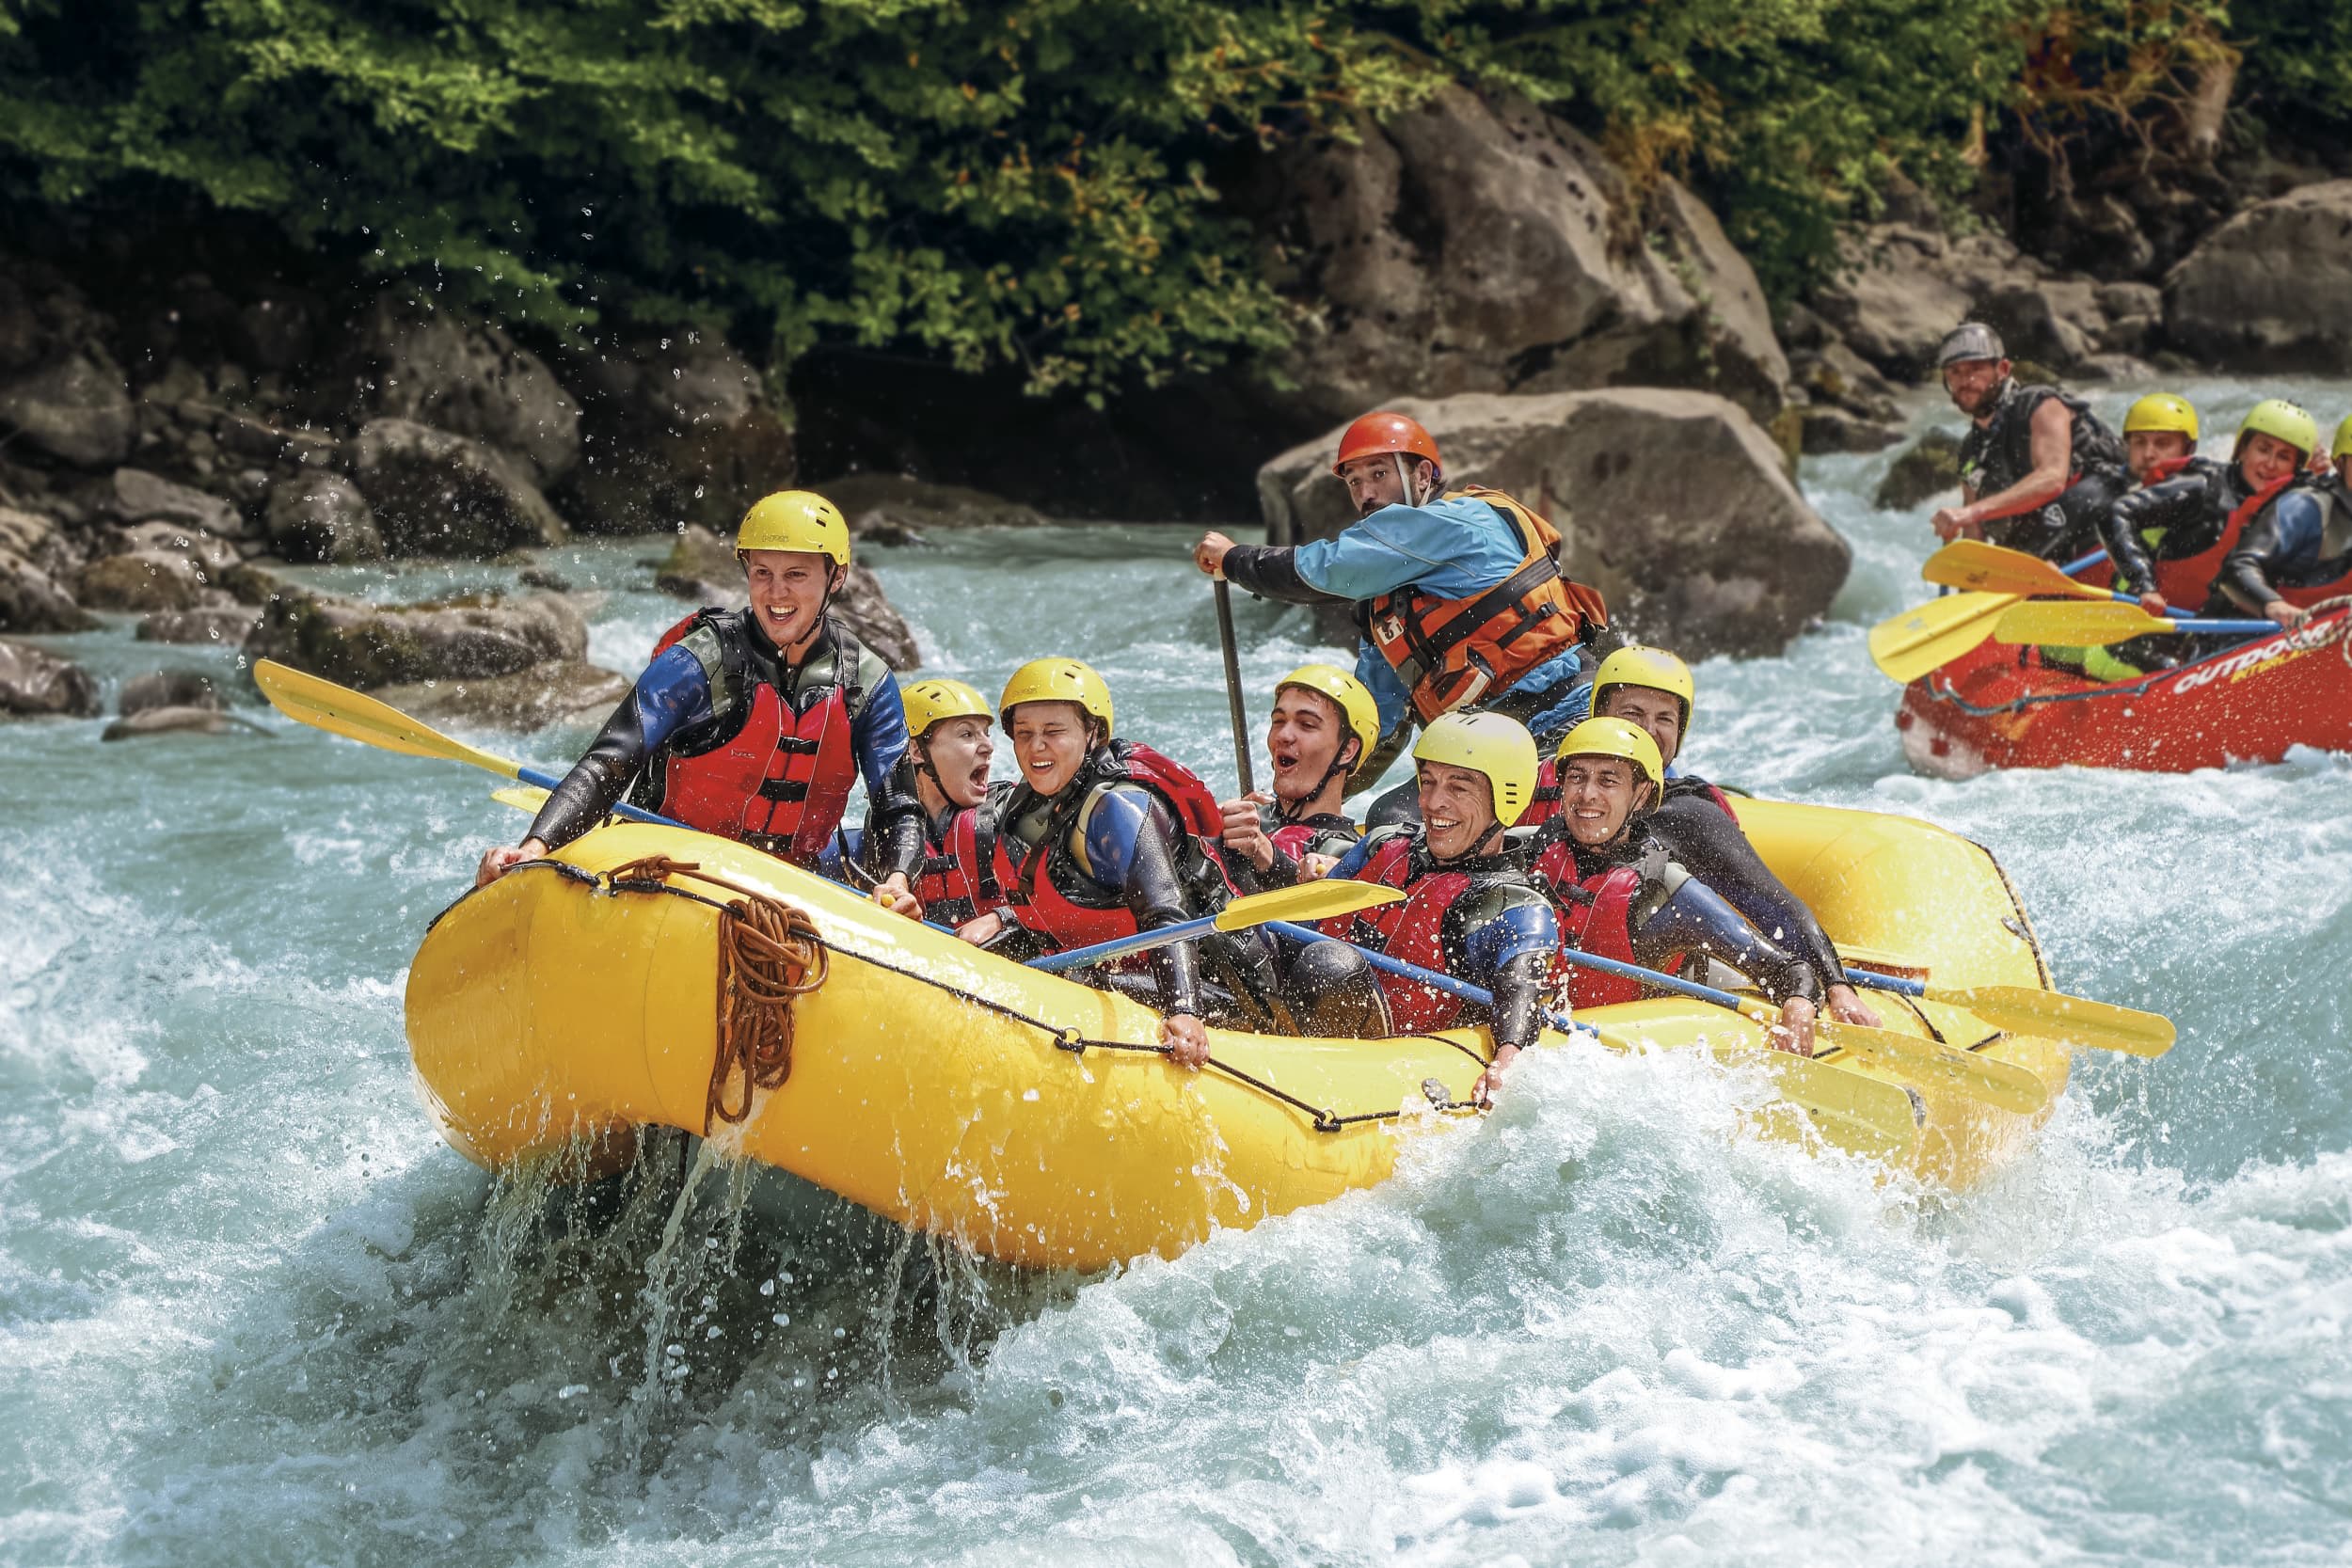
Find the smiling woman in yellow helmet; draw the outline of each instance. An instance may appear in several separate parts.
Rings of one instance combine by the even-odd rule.
[[[1733,802],[1724,792],[1702,778],[1674,769],[1695,710],[1695,680],[1688,665],[1667,650],[1629,644],[1601,661],[1593,689],[1593,713],[1629,721],[1650,736],[1668,772],[1648,816],[1647,830],[1673,857],[1738,911],[1752,925],[1811,966],[1826,1008],[1839,1021],[1874,1027],[1883,1021],[1843,978],[1843,969],[1833,942],[1811,911],[1761,861],[1740,829]],[[1549,764],[1531,819],[1540,823],[1558,811],[1557,760]]]
[[[2331,475],[2323,477],[2305,472],[2318,445],[2316,423],[2307,412],[2281,400],[2270,400],[2249,416],[2249,425],[2263,433],[2242,438],[2242,463],[2255,479],[2253,444],[2265,442],[2272,450],[2265,475],[2271,476],[2265,502],[2255,508],[2225,559],[2215,585],[2227,598],[2292,630],[2302,626],[2315,605],[2352,594],[2352,509],[2344,505]]]
[[[1812,964],[1753,927],[1715,891],[1674,857],[1650,830],[1666,774],[1659,748],[1647,730],[1623,718],[1595,717],[1578,725],[1562,740],[1556,758],[1562,795],[1560,811],[1539,827],[1526,849],[1535,883],[1554,895],[1562,911],[1564,977],[1573,1007],[1599,1006],[1635,1000],[1643,993],[1640,982],[1567,963],[1565,954],[1581,952],[1671,972],[1694,953],[1720,960],[1751,978],[1783,1008],[1783,1028],[1774,1034],[1777,1046],[1809,1056],[1821,982]]]
[[[519,846],[486,851],[476,876],[481,885],[581,835],[622,799],[806,866],[816,866],[837,831],[852,787],[862,776],[867,791],[882,902],[912,916],[921,912],[910,884],[922,857],[922,832],[899,689],[890,669],[829,611],[846,578],[850,556],[850,533],[839,511],[821,496],[798,490],[769,495],[748,510],[734,540],[749,594],[744,610],[699,610],[658,642],[652,661],[583,756],[551,793]]]
[[[1354,845],[1362,830],[1343,813],[1343,795],[1356,769],[1378,743],[1381,730],[1374,697],[1355,675],[1327,663],[1308,663],[1279,680],[1265,742],[1274,767],[1269,789],[1221,803],[1225,825],[1223,844],[1237,865],[1248,864],[1261,887],[1285,886],[1296,881],[1300,861],[1308,854],[1337,857]]]
[[[1414,747],[1421,821],[1379,829],[1350,850],[1330,873],[1401,888],[1406,900],[1326,925],[1327,929],[1373,950],[1469,981],[1493,993],[1493,1006],[1484,1007],[1385,973],[1374,980],[1359,955],[1334,942],[1310,945],[1293,960],[1285,978],[1289,993],[1309,1008],[1339,996],[1362,996],[1368,1007],[1352,1033],[1423,1032],[1471,1022],[1487,1023],[1496,1052],[1473,1096],[1485,1103],[1508,1063],[1538,1036],[1544,1020],[1543,988],[1559,939],[1550,903],[1525,878],[1503,838],[1533,796],[1537,769],[1536,745],[1526,728],[1505,716],[1443,714],[1423,729]]]

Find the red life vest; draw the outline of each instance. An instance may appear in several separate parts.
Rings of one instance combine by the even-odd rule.
[[[1563,956],[1555,958],[1549,986],[1554,992],[1565,988],[1572,1011],[1638,1000],[1643,989],[1640,981],[1569,963],[1564,955],[1571,950],[1629,963],[1636,963],[1629,923],[1631,904],[1644,883],[1639,866],[1620,863],[1579,880],[1571,845],[1563,837],[1547,846],[1532,868],[1533,878],[1551,895],[1563,916],[1560,927]]]
[[[1520,676],[1607,625],[1606,606],[1597,591],[1564,578],[1557,558],[1562,537],[1548,520],[1501,491],[1470,485],[1446,497],[1473,499],[1489,504],[1510,524],[1521,542],[1521,562],[1502,583],[1469,597],[1444,600],[1409,585],[1360,605],[1358,614],[1367,639],[1396,672],[1422,722],[1510,688]]]
[[[2208,600],[2226,556],[2234,547],[2248,526],[2296,476],[2290,476],[2249,495],[2232,511],[2216,544],[2193,556],[2154,562],[2155,587],[2170,608],[2191,610],[2202,610]]]
[[[1440,974],[1448,969],[1442,937],[1445,913],[1472,883],[1470,874],[1438,870],[1412,879],[1409,875],[1414,836],[1402,832],[1374,851],[1355,879],[1401,888],[1408,894],[1405,901],[1322,922],[1325,932]],[[1458,1019],[1463,1006],[1460,998],[1405,977],[1375,970],[1375,977],[1388,1002],[1392,1025],[1400,1032],[1420,1032],[1452,1026]]]
[[[1066,950],[1134,935],[1139,928],[1134,914],[1115,893],[1105,908],[1079,903],[1058,889],[1051,873],[1054,863],[1069,856],[1067,840],[1075,824],[1065,824],[1057,812],[1041,841],[1016,864],[1002,835],[997,835],[988,859],[994,878],[1024,927]],[[1086,774],[1073,784],[1083,798],[1105,783],[1140,784],[1170,808],[1185,836],[1195,844],[1229,892],[1232,886],[1225,872],[1221,852],[1222,813],[1213,792],[1194,772],[1140,742],[1115,741],[1112,761],[1099,766],[1090,758]]]
[[[756,680],[748,694],[737,693],[745,712],[735,732],[693,753],[667,751],[661,761],[658,810],[691,828],[743,841],[803,866],[813,866],[838,827],[858,775],[848,687],[835,683],[802,715],[790,714],[773,685]],[[682,639],[707,612],[698,611],[666,632],[656,647],[657,657]],[[853,664],[861,650],[853,640],[839,639],[835,659]]]
[[[1001,895],[991,856],[980,848],[978,826],[981,808],[962,808],[950,820],[943,842],[932,837],[927,823],[925,851],[914,888],[929,919],[958,927],[995,905]]]
[[[1310,853],[1339,854],[1362,835],[1360,828],[1351,822],[1343,829],[1326,819],[1284,823],[1267,832],[1266,837],[1279,852],[1295,861]]]

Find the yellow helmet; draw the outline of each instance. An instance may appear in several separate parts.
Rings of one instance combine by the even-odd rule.
[[[2236,445],[2242,448],[2247,435],[2257,432],[2270,436],[2296,449],[2308,459],[2317,444],[2316,422],[2306,410],[2287,400],[2274,398],[2258,403],[2242,420],[2237,433]]]
[[[1298,687],[1327,697],[1339,706],[1350,730],[1360,743],[1357,765],[1368,759],[1381,737],[1376,703],[1368,689],[1354,674],[1327,663],[1311,663],[1294,670],[1276,683],[1277,693],[1287,687]]]
[[[850,558],[850,533],[844,516],[833,503],[812,491],[791,490],[770,494],[754,504],[746,513],[736,534],[735,548],[739,557],[751,550],[773,550],[822,554],[839,565],[847,565]]]
[[[1482,773],[1489,783],[1497,821],[1506,828],[1516,823],[1529,805],[1535,787],[1539,764],[1535,743],[1524,726],[1508,717],[1493,713],[1464,714],[1451,713],[1438,717],[1423,730],[1411,753],[1417,761],[1435,762]]]
[[[987,721],[993,717],[982,694],[969,684],[952,678],[937,677],[915,682],[904,689],[902,697],[909,737],[919,740],[938,722],[951,718],[976,717]]]
[[[2160,392],[2145,395],[2130,405],[2123,421],[2122,433],[2126,435],[2137,432],[2175,433],[2185,435],[2194,445],[2201,434],[2199,417],[2194,405],[2176,394]]]
[[[2347,415],[2335,431],[2330,449],[2331,456],[2338,459],[2352,455],[2352,415]]]
[[[1681,705],[1681,729],[1686,741],[1694,706],[1695,682],[1688,665],[1677,657],[1665,650],[1629,644],[1609,655],[1599,665],[1593,683],[1591,705],[1595,714],[1600,711],[1613,687],[1630,686],[1663,690],[1677,697]]]
[[[1043,701],[1073,703],[1101,722],[1106,735],[1113,727],[1113,704],[1108,689],[1100,674],[1083,661],[1066,657],[1047,657],[1029,661],[1016,670],[1007,683],[998,705],[999,721],[1009,731],[1011,711],[1022,703]]]
[[[1556,759],[1563,763],[1575,756],[1608,756],[1629,761],[1654,785],[1662,786],[1664,769],[1661,753],[1650,735],[1639,726],[1622,719],[1600,717],[1584,720],[1566,733],[1557,749]]]

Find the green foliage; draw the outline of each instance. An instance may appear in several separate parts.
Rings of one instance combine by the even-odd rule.
[[[2245,40],[2245,98],[2265,120],[2285,121],[2317,140],[2340,143],[2352,132],[2352,8],[2339,0],[2236,0],[2230,12],[2233,35]]]

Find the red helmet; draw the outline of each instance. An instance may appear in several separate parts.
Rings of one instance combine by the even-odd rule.
[[[1334,464],[1334,472],[1352,460],[1367,456],[1391,453],[1403,453],[1423,458],[1442,469],[1438,447],[1429,433],[1415,420],[1394,412],[1375,412],[1356,420],[1343,435]]]

